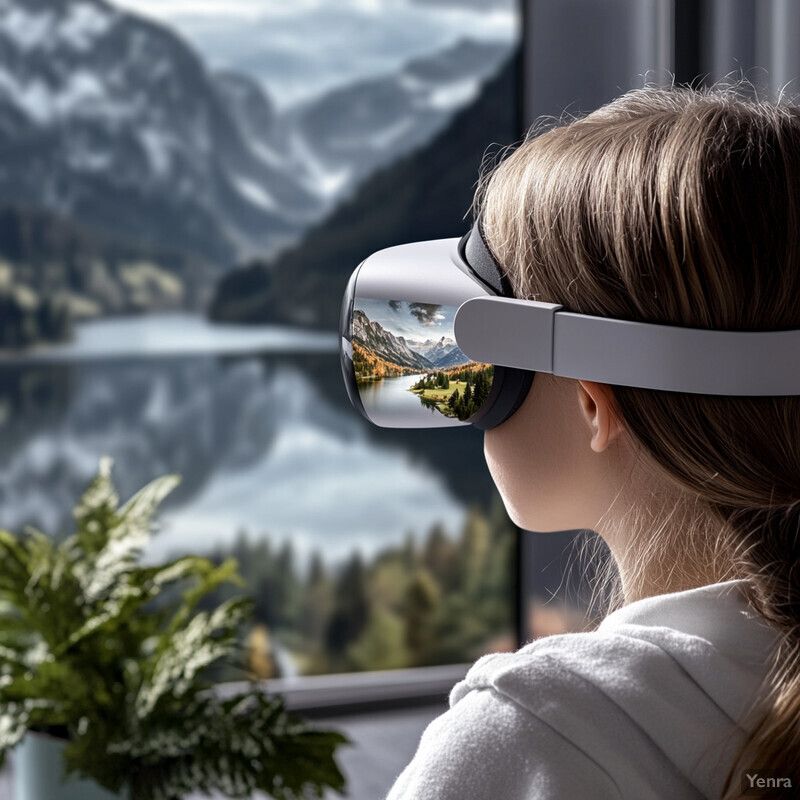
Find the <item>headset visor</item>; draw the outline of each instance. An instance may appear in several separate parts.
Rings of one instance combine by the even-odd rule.
[[[484,429],[498,424],[517,408],[530,386],[533,374],[472,360],[459,349],[454,331],[455,313],[466,300],[495,294],[491,285],[475,273],[465,260],[470,234],[461,239],[449,239],[408,244],[382,250],[366,259],[353,274],[346,290],[341,317],[341,357],[345,382],[353,405],[369,420],[382,427],[408,428],[449,427],[471,424]]]

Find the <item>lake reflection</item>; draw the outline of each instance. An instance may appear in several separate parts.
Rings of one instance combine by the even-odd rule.
[[[400,425],[404,427],[464,427],[464,423],[454,417],[446,417],[433,406],[426,406],[420,400],[419,395],[411,392],[410,388],[426,375],[414,374],[391,378],[384,378],[373,381],[359,382],[358,387],[361,400],[369,417],[379,425]]]
[[[510,535],[497,515],[499,503],[483,459],[480,430],[389,430],[369,424],[351,407],[342,379],[338,353],[323,342],[322,353],[308,348],[310,339],[252,329],[257,341],[244,342],[244,355],[175,354],[168,343],[186,334],[173,316],[165,331],[155,316],[115,331],[111,319],[102,324],[107,340],[84,350],[72,344],[69,353],[0,364],[0,526],[17,531],[29,523],[52,535],[72,531],[71,509],[106,453],[114,459],[113,478],[122,501],[155,477],[178,472],[183,481],[165,502],[145,559],[158,562],[187,552],[237,559],[254,603],[255,620],[269,633],[251,641],[270,641],[271,667],[260,677],[384,668],[467,661],[489,649],[511,624]],[[424,624],[445,632],[416,644],[403,631]],[[155,342],[149,356],[124,355],[127,338]],[[405,602],[418,582],[432,591],[423,610]],[[208,602],[220,602],[228,589],[224,587]]]
[[[311,353],[308,337],[301,333],[296,340],[305,352],[291,353],[292,341],[273,332],[273,352],[233,357],[202,355],[111,358],[114,343],[148,340],[163,348],[181,329],[175,318],[122,320],[116,332],[113,319],[80,338],[68,351],[73,358],[56,363],[6,363],[0,366],[0,526],[16,530],[29,523],[51,533],[70,528],[72,504],[95,472],[100,455],[111,454],[115,464],[113,476],[124,499],[150,479],[173,471],[183,475],[183,482],[165,505],[161,531],[153,540],[148,558],[160,559],[179,551],[206,551],[244,531],[250,536],[292,541],[299,555],[317,547],[329,558],[341,558],[355,548],[368,553],[411,532],[424,534],[435,521],[457,531],[477,484],[489,485],[478,435],[434,433],[473,455],[465,461],[435,457],[442,443],[423,439],[424,431],[380,431],[362,420],[346,400],[336,352]],[[420,408],[419,399],[405,388],[417,379],[411,376],[383,382],[383,395],[400,396]],[[252,341],[237,337],[243,349],[270,341],[263,330],[251,329]],[[397,392],[386,392],[390,383],[397,383]],[[188,331],[198,323],[187,318]]]

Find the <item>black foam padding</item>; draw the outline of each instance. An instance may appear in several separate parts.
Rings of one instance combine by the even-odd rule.
[[[513,415],[523,403],[529,392],[536,372],[505,367],[495,366],[492,387],[488,398],[477,412],[465,421],[482,430],[487,430],[496,427]]]
[[[465,239],[464,244],[464,259],[476,275],[499,295],[506,297],[513,297],[513,291],[505,273],[495,259],[491,252],[483,234],[480,219],[478,219]]]

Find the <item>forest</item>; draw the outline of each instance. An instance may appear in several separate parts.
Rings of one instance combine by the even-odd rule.
[[[362,382],[384,378],[397,377],[413,373],[414,369],[395,364],[382,358],[372,351],[353,340],[352,345],[353,363],[356,380]]]
[[[514,625],[516,530],[508,520],[497,496],[488,513],[473,506],[456,536],[435,523],[421,540],[409,532],[402,543],[382,549],[369,559],[356,550],[343,563],[328,565],[320,552],[313,552],[306,569],[300,570],[291,540],[276,548],[266,536],[255,542],[243,531],[232,546],[211,556],[218,563],[234,555],[255,603],[255,625],[249,633],[246,662],[253,678],[279,677],[280,670],[270,651],[270,641],[279,640],[302,675],[414,667],[474,661],[483,653],[516,648]],[[221,587],[207,601],[214,604],[238,589]]]
[[[479,410],[490,393],[494,371],[492,365],[467,364],[428,374],[412,386],[409,390],[418,394],[422,403],[427,406],[434,406],[444,415],[457,418],[462,421],[467,419]]]

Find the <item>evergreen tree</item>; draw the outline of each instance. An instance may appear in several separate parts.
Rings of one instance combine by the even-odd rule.
[[[476,375],[473,395],[476,408],[480,408],[484,403],[488,397],[490,389],[490,385],[485,371],[481,371]]]
[[[404,540],[402,551],[402,563],[407,572],[411,573],[415,567],[417,562],[417,555],[416,546],[413,533],[407,530]]]
[[[377,607],[372,610],[368,624],[360,638],[348,648],[347,655],[354,669],[361,670],[399,669],[409,666],[407,649],[405,645],[403,621],[394,613],[382,607]]]
[[[462,573],[463,586],[469,596],[474,597],[478,592],[491,545],[491,531],[488,521],[477,507],[471,507],[468,513],[462,533],[461,541]]]
[[[286,540],[279,552],[275,561],[273,576],[275,608],[276,627],[291,629],[295,627],[298,621],[302,600],[302,592],[295,565],[295,559],[292,540]]]
[[[422,563],[431,573],[445,590],[454,587],[458,568],[458,554],[455,544],[446,534],[441,524],[437,523],[431,529],[422,556]]]
[[[436,616],[440,601],[440,593],[439,586],[428,570],[420,569],[416,573],[408,587],[404,619],[405,634],[404,639],[409,652],[410,661],[413,666],[422,666],[429,662],[433,655],[435,640]]]
[[[311,558],[308,576],[304,593],[300,626],[302,632],[314,649],[321,647],[326,628],[332,612],[333,598],[333,589],[321,556],[318,551],[314,551]]]
[[[334,595],[334,608],[326,630],[326,644],[332,654],[340,656],[345,653],[348,646],[359,638],[367,623],[369,615],[369,604],[364,565],[359,553],[355,552],[342,571],[336,583]]]

